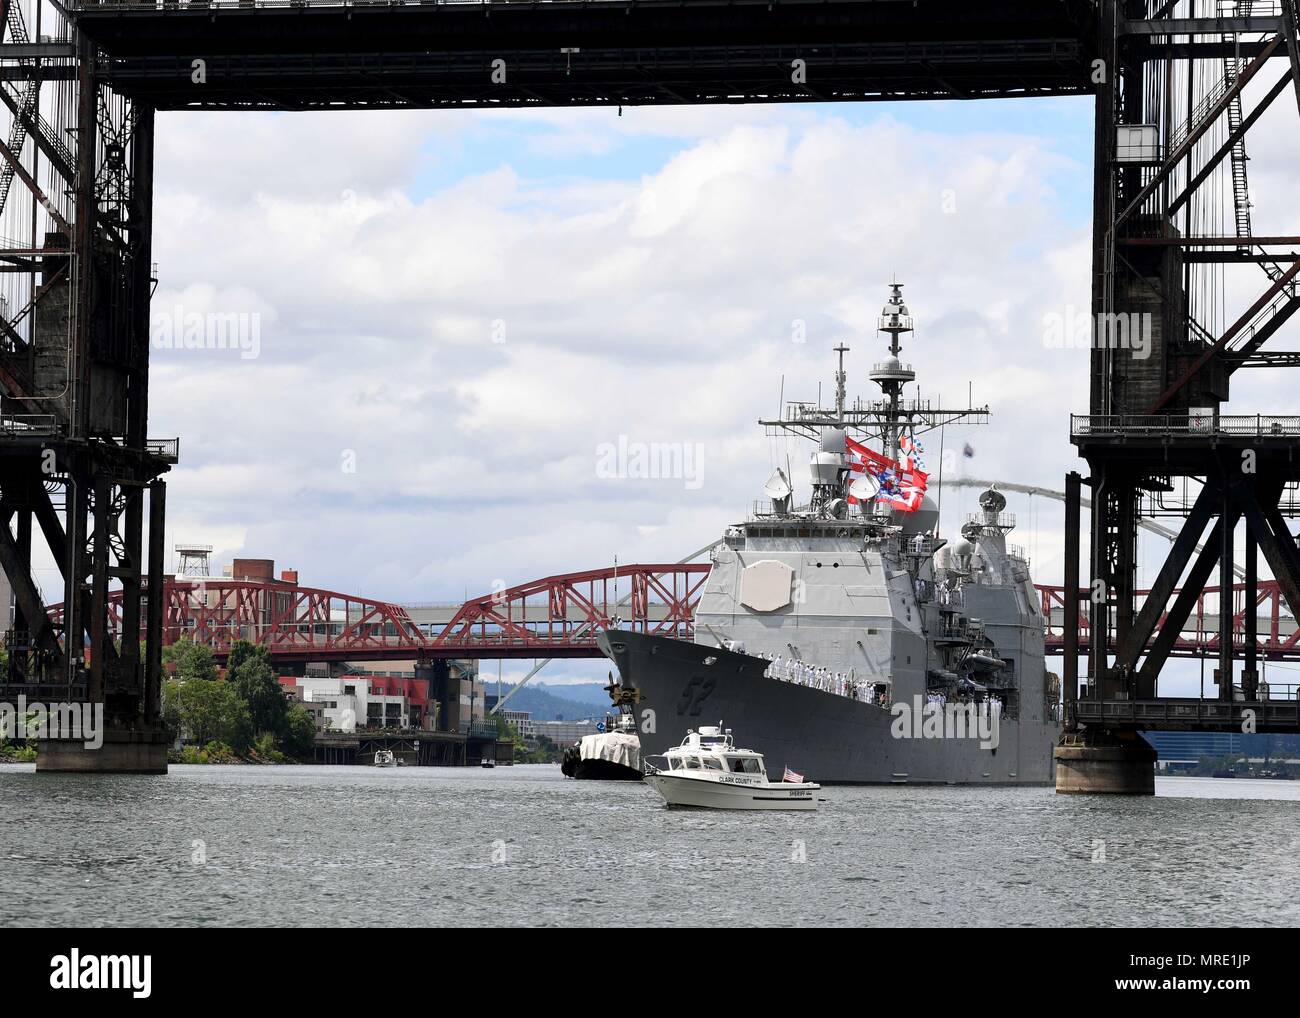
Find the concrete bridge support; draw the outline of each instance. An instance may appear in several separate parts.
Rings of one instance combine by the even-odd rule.
[[[1077,732],[1064,734],[1054,753],[1056,790],[1058,794],[1097,794],[1154,795],[1156,751],[1135,732],[1103,733]]]
[[[167,754],[171,741],[166,732],[160,728],[136,731],[113,728],[104,733],[102,745],[88,747],[80,740],[40,740],[37,745],[38,754],[36,767],[37,773],[167,774]]]

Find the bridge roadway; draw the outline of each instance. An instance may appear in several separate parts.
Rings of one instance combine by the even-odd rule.
[[[485,2],[326,0],[144,0],[73,1],[68,14],[105,55],[99,69],[114,89],[160,109],[403,107],[409,108],[848,101],[1089,94],[1097,17],[1095,0],[553,0],[492,0]]]

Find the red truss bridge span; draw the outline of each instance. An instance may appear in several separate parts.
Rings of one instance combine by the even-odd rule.
[[[625,565],[553,576],[493,592],[458,604],[404,605],[285,582],[168,576],[164,583],[163,640],[167,645],[185,637],[212,647],[220,661],[240,638],[268,648],[275,662],[288,665],[312,661],[367,661],[430,658],[472,658],[600,657],[594,638],[599,629],[615,624],[639,632],[691,639],[695,609],[710,566],[706,563]],[[110,628],[116,637],[122,634],[122,591],[109,593]],[[53,623],[62,624],[62,604],[49,608]]]
[[[316,661],[369,661],[432,658],[474,659],[601,656],[595,645],[595,632],[616,622],[625,629],[691,640],[695,610],[710,566],[706,563],[619,566],[550,576],[453,604],[405,605],[280,581],[169,577],[164,584],[164,643],[186,638],[209,645],[222,660],[236,639],[266,646],[277,662],[287,665]],[[1255,613],[1255,639],[1259,654],[1269,660],[1300,660],[1300,631],[1275,581],[1260,581]],[[1217,586],[1200,591],[1172,643],[1171,657],[1216,657],[1219,647]],[[1038,585],[1048,655],[1060,655],[1063,645],[1064,586]],[[1234,587],[1233,644],[1245,647],[1248,616],[1244,584]],[[112,632],[121,637],[121,590],[108,595]],[[1086,611],[1080,613],[1079,645],[1084,653],[1091,644]],[[62,621],[62,604],[49,608],[56,626]]]

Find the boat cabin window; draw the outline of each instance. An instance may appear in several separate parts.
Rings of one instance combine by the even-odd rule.
[[[704,768],[706,769],[720,771],[724,770],[724,768],[721,761],[715,758],[707,757],[703,759]]]
[[[700,769],[700,762],[698,758],[694,757],[684,757],[684,764],[686,769]]]
[[[757,774],[761,773],[759,763],[756,758],[744,757],[729,757],[728,761],[733,772],[740,773]]]
[[[681,768],[681,760],[677,757],[668,757],[670,770],[676,770]]]

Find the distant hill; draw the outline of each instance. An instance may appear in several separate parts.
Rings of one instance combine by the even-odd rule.
[[[566,685],[546,685],[531,681],[511,698],[506,709],[528,711],[535,720],[577,720],[602,716],[612,707],[601,683]],[[496,695],[497,683],[488,680],[485,691],[490,695]],[[501,687],[503,698],[515,687],[504,682]]]
[[[596,706],[603,711],[611,706],[609,696],[601,682],[563,685],[557,685],[534,680],[525,687],[541,688],[552,695],[565,699]]]

